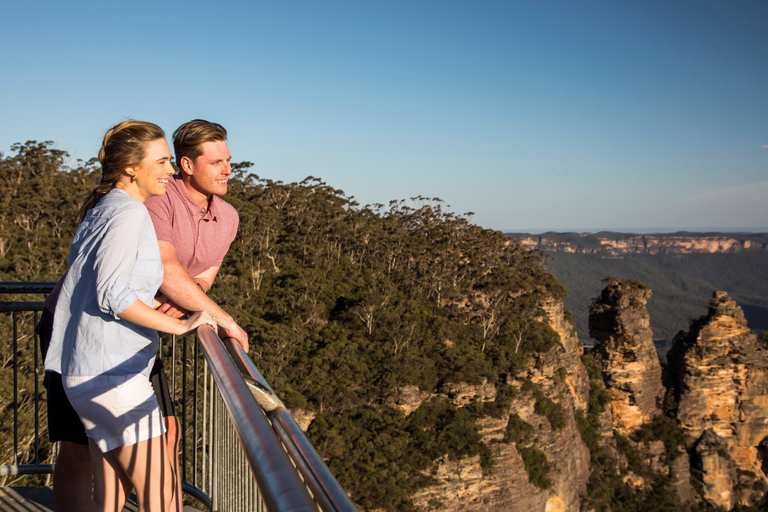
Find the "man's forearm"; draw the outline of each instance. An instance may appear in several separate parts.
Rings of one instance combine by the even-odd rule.
[[[161,312],[165,308],[165,313],[174,316],[182,316],[184,311],[205,311],[215,318],[220,330],[220,334],[234,338],[240,343],[244,350],[248,350],[248,335],[237,324],[232,317],[207,296],[205,292],[209,289],[218,271],[218,267],[211,267],[193,278],[188,273],[179,263],[172,245],[165,241],[159,242],[164,271],[164,276],[160,291],[170,303],[160,306]]]
[[[204,280],[199,281],[192,278],[181,266],[169,265],[164,265],[165,270],[163,282],[159,290],[174,303],[187,311],[206,311],[215,317],[230,319],[231,317],[226,312],[207,296],[205,287],[208,283]]]

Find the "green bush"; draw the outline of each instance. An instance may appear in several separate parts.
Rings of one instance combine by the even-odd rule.
[[[523,460],[526,471],[528,474],[530,483],[543,490],[550,489],[552,482],[549,477],[549,473],[552,467],[543,452],[533,447],[528,447],[518,446],[517,449]]]
[[[561,406],[557,404],[550,399],[542,395],[541,397],[537,398],[534,409],[535,412],[545,417],[553,430],[561,430],[566,424],[566,417]]]
[[[683,454],[686,440],[686,435],[677,418],[677,404],[674,397],[674,389],[669,389],[665,395],[662,407],[663,414],[657,417],[650,423],[644,425],[632,434],[632,439],[637,442],[644,443],[655,441],[663,441],[665,448],[665,464],[670,465],[678,457]]]
[[[513,442],[518,444],[523,443],[527,443],[531,441],[534,431],[533,427],[528,423],[521,419],[517,413],[510,414],[510,416],[505,430],[505,434],[503,438],[503,442],[508,443]]]

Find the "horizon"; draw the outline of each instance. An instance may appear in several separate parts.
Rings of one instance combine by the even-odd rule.
[[[506,234],[515,233],[537,235],[535,234],[556,233],[561,234],[566,233],[589,234],[596,234],[602,232],[645,235],[660,234],[690,233],[695,234],[704,234],[721,233],[751,235],[768,234],[768,227],[754,229],[754,228],[715,227],[693,228],[615,228],[593,229],[542,229],[520,230],[499,230]]]
[[[198,117],[225,125],[234,162],[250,161],[257,176],[291,184],[315,175],[363,205],[419,196],[443,198],[447,209],[458,214],[473,212],[472,222],[487,228],[523,232],[518,226],[625,226],[687,226],[694,231],[721,225],[763,230],[768,216],[768,65],[768,2],[727,3],[716,0],[685,0],[633,2],[547,0],[532,2],[489,0],[483,3],[408,1],[370,3],[336,0],[319,4],[300,0],[292,3],[225,1],[214,6],[195,0],[180,6],[168,2],[97,3],[92,1],[4,2],[0,8],[0,45],[4,46],[3,122],[0,126],[0,153],[9,154],[13,143],[50,140],[74,160],[95,157],[105,131],[122,120],[132,118],[156,122],[170,135],[178,125]]]

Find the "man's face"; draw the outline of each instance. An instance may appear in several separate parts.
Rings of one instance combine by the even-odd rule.
[[[211,195],[221,196],[227,193],[227,181],[232,172],[230,163],[231,157],[226,141],[215,141],[202,144],[202,154],[193,161],[187,159],[181,163],[184,169],[190,176],[189,184],[196,193],[207,197]]]

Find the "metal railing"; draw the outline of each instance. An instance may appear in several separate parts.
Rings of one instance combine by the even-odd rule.
[[[36,475],[52,473],[54,465],[40,460],[48,457],[41,456],[40,435],[41,367],[38,363],[38,338],[34,330],[43,306],[41,302],[17,301],[15,302],[0,302],[0,312],[10,313],[11,320],[10,325],[6,324],[7,317],[3,318],[0,329],[12,332],[10,358],[13,387],[12,399],[9,404],[1,404],[0,411],[3,415],[4,431],[7,425],[8,408],[11,408],[12,429],[11,446],[2,446],[3,455],[7,456],[10,447],[10,463],[0,466],[0,477],[20,475]],[[19,415],[28,412],[30,399],[20,396],[19,378],[25,379],[25,389],[30,377],[23,372],[29,367],[23,365],[29,357],[28,351],[22,351],[19,342],[19,331],[20,323],[26,323],[31,312],[32,320],[32,379],[33,385],[32,400],[33,446],[30,458],[29,447],[20,447],[19,430],[21,424],[28,424],[30,419],[28,414],[22,419]],[[55,283],[3,283],[7,285],[0,288],[0,294],[29,294],[48,293]],[[3,359],[7,360],[7,354],[3,354]],[[0,342],[7,345],[7,339]],[[7,365],[4,360],[3,371]],[[27,444],[26,440],[20,444]]]
[[[350,512],[356,509],[288,411],[241,347],[230,339],[220,340],[212,328],[204,326],[197,331],[197,341],[191,348],[187,338],[171,337],[164,341],[162,351],[182,434],[179,461],[183,491],[199,501],[211,511],[339,511]],[[0,329],[12,329],[13,413],[12,454],[8,464],[0,465],[0,478],[15,475],[44,475],[53,473],[55,450],[44,435],[47,422],[41,416],[43,394],[42,373],[37,334],[19,334],[19,323],[36,325],[43,306],[39,301],[0,302],[0,312],[11,312],[11,323],[5,326],[0,317]],[[0,294],[42,294],[49,293],[55,283],[0,283]],[[19,420],[23,415],[34,416],[34,446],[20,446],[19,429],[29,425],[31,419]],[[33,379],[33,392],[26,388],[20,397],[19,377],[27,384]],[[25,444],[29,444],[29,435],[25,434]]]

